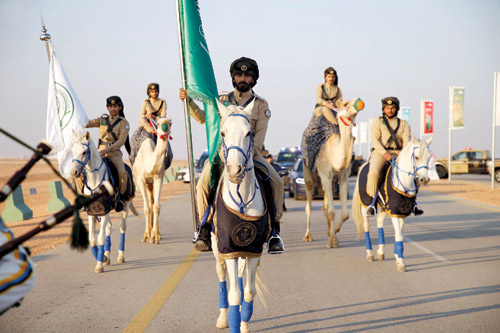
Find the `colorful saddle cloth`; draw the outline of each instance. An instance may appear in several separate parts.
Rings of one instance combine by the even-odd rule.
[[[157,137],[151,133],[147,131],[141,126],[133,133],[131,141],[131,152],[129,157],[130,159],[131,165],[133,165],[135,161],[136,157],[141,145],[146,138],[152,139],[156,146]],[[168,142],[167,152],[164,161],[164,166],[166,171],[169,168],[172,162],[173,158],[173,154],[170,142]]]
[[[330,122],[322,115],[317,117],[313,115],[307,127],[302,136],[301,147],[304,163],[311,172],[316,173],[316,165],[315,165],[317,156],[325,143],[331,135],[335,134],[340,135],[339,126]]]
[[[394,187],[392,173],[392,165],[386,163],[386,166],[382,169],[378,187],[378,191],[377,206],[383,209],[392,217],[405,217],[411,214],[412,210],[415,205],[416,195],[409,195],[400,191]],[[372,204],[373,198],[366,192],[367,179],[369,168],[369,162],[360,170],[359,177],[359,192],[361,200],[363,206],[367,207]]]

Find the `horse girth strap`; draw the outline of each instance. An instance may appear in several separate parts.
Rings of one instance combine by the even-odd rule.
[[[397,126],[395,130],[393,130],[389,123],[389,121],[388,119],[384,114],[383,119],[385,124],[389,131],[391,136],[385,144],[386,148],[386,150],[389,145],[392,138],[398,150],[401,150],[401,145],[399,142],[395,133],[398,131],[400,124],[400,120],[401,119],[397,118]]]
[[[234,96],[233,92],[232,92],[228,94],[228,100],[233,104],[237,106],[240,106],[237,101],[233,98]],[[241,106],[244,108],[250,104],[256,97],[254,96],[253,95],[250,99]]]
[[[117,138],[115,133],[111,131],[116,127],[116,126],[120,121],[121,123],[122,118],[118,118],[113,124],[109,125],[107,130],[100,139],[100,144],[105,142],[104,141],[104,140],[108,134],[111,134],[114,140],[117,141],[118,138]]]

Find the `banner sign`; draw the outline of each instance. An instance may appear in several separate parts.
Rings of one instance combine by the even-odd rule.
[[[451,113],[450,117],[451,121],[452,129],[464,129],[463,107],[464,109],[464,96],[465,88],[461,87],[450,87],[451,92],[450,93],[450,101],[451,107],[450,109]]]
[[[400,117],[401,119],[406,121],[409,125],[410,123],[410,113],[411,109],[408,107],[402,107],[401,110]]]
[[[424,129],[423,133],[426,134],[433,134],[433,118],[434,102],[425,100],[423,102],[423,114],[424,120],[423,118]]]

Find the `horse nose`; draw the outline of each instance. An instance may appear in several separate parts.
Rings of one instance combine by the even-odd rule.
[[[422,185],[426,185],[430,180],[431,179],[427,176],[423,177],[419,177],[419,184]]]

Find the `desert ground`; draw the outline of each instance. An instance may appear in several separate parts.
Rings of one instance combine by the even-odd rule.
[[[50,197],[49,192],[49,182],[60,180],[45,161],[39,161],[30,171],[22,184],[23,195],[25,204],[33,211],[33,218],[22,221],[7,222],[6,224],[17,237],[34,228],[51,215],[47,211],[46,207]],[[496,186],[494,190],[490,190],[490,185],[480,185],[468,181],[454,180],[449,185],[447,180],[431,181],[428,185],[421,187],[421,190],[441,193],[473,201],[500,206],[500,186]],[[72,219],[68,219],[47,231],[38,234],[23,244],[30,249],[33,256],[44,252],[68,241],[71,231]],[[17,159],[0,159],[0,186],[4,185],[12,175],[26,164],[27,160]],[[161,200],[163,201],[173,197],[190,191],[190,185],[179,181],[173,181],[163,184]],[[142,213],[142,196],[138,190],[132,204]],[[64,197],[73,203],[75,194],[63,184]],[[174,160],[171,167],[175,170],[188,164],[186,160]],[[119,215],[114,211],[111,215],[112,222],[118,221]],[[85,224],[87,216],[83,211],[80,215]],[[6,208],[3,201],[0,205],[0,213]],[[36,194],[30,194],[30,189],[36,189]],[[53,166],[57,169],[57,161],[52,161]]]

